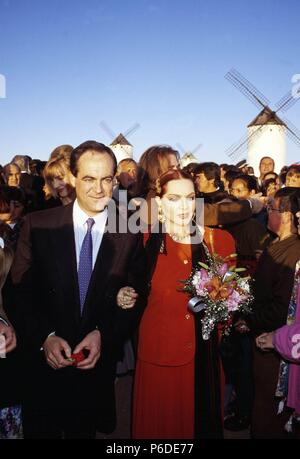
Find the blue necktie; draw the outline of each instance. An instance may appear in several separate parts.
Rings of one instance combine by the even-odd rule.
[[[83,241],[80,253],[78,273],[79,288],[80,298],[81,314],[82,314],[84,306],[86,295],[88,290],[89,284],[93,269],[93,251],[92,232],[92,228],[95,222],[93,218],[89,218],[86,223],[87,223],[87,231]]]

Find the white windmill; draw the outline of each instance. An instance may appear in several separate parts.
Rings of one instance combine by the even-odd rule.
[[[196,156],[195,155],[196,151],[198,151],[202,146],[202,144],[197,145],[194,149],[190,151],[185,149],[180,145],[182,144],[177,143],[176,146],[180,151],[182,155],[180,160],[180,164],[181,168],[183,168],[189,164],[191,163],[195,163],[199,162]]]
[[[113,151],[116,157],[118,163],[124,159],[133,158],[133,146],[129,142],[126,137],[136,131],[140,126],[138,123],[134,125],[123,134],[121,133],[116,136],[113,132],[103,120],[100,124],[101,126],[111,138],[112,140],[109,146]]]
[[[247,135],[225,152],[235,161],[246,147],[248,150],[248,156],[247,161],[248,165],[253,167],[255,175],[259,177],[259,164],[262,157],[268,156],[274,159],[275,165],[275,170],[278,174],[281,169],[286,163],[286,134],[300,147],[300,133],[290,122],[283,118],[281,119],[277,114],[278,111],[285,112],[296,102],[297,98],[293,95],[291,89],[275,106],[277,111],[272,111],[269,107],[270,101],[236,70],[233,69],[224,76],[261,110],[258,115],[247,127]]]

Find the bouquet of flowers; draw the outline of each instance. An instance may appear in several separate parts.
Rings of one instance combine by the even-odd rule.
[[[233,254],[225,258],[207,253],[208,260],[208,264],[198,262],[199,267],[195,268],[188,279],[183,281],[184,285],[183,291],[187,292],[191,297],[188,306],[191,311],[195,313],[204,310],[204,314],[202,320],[202,335],[204,340],[208,340],[212,331],[217,324],[221,324],[223,329],[223,334],[228,334],[232,324],[232,315],[237,311],[244,314],[250,314],[253,298],[250,288],[250,277],[241,277],[238,273],[246,270],[244,268],[238,268],[229,265],[237,255]]]

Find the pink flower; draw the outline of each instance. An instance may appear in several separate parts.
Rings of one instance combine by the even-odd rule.
[[[206,270],[205,269],[201,269],[195,274],[192,283],[196,290],[197,295],[202,296],[206,294],[205,286],[207,283],[209,279],[209,276]]]
[[[225,263],[223,264],[219,267],[217,271],[219,276],[222,277],[225,275],[228,270],[228,265],[229,264]]]
[[[233,290],[229,297],[228,296],[227,303],[228,311],[234,311],[238,310],[238,307],[241,302],[242,298],[240,294],[235,290]]]

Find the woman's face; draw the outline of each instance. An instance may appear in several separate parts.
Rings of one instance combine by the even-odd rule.
[[[286,176],[286,186],[289,187],[295,187],[300,188],[300,173],[299,173],[296,171],[292,170],[288,172]]]
[[[68,197],[74,190],[74,188],[70,185],[69,181],[68,172],[66,171],[64,175],[62,174],[54,176],[51,182],[51,185],[57,196],[62,199]]]
[[[173,224],[177,226],[187,226],[191,221],[195,211],[196,201],[194,186],[192,180],[186,179],[179,179],[168,182],[165,193],[161,199],[161,204],[163,213],[166,219],[166,223]]]
[[[273,197],[278,190],[279,190],[280,186],[277,184],[273,182],[271,182],[268,186],[266,192],[267,197]]]
[[[176,169],[179,165],[179,163],[175,154],[170,153],[169,155],[168,153],[168,157],[169,167],[171,169]]]

